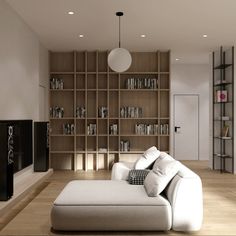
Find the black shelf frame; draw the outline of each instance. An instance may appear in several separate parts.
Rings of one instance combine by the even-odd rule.
[[[212,161],[213,171],[215,168],[216,158],[220,158],[220,172],[226,172],[226,159],[231,159],[232,173],[234,172],[234,115],[234,47],[232,47],[228,50],[231,50],[231,63],[226,63],[226,51],[224,51],[222,45],[220,48],[220,65],[215,66],[215,57],[217,53],[213,52],[212,57],[212,73],[213,77],[212,90],[213,91],[212,95],[213,103],[212,102],[213,110],[213,119],[212,123],[213,127],[213,156]],[[215,102],[215,90],[217,86],[221,90],[225,90],[227,86],[231,86],[232,96],[231,101],[225,102]],[[216,137],[215,132],[215,125],[220,123],[220,133],[223,128],[227,122],[231,122],[231,138],[227,139]],[[226,105],[228,110],[230,105],[231,113],[232,117],[228,120],[223,120],[221,116],[225,116],[226,112]],[[226,141],[231,141],[231,150],[232,154],[227,156],[226,151]],[[229,82],[225,79],[226,77],[226,69],[231,67],[231,81]],[[220,70],[220,83],[215,85],[215,76],[216,70]],[[218,139],[220,143],[220,153],[216,154],[215,151],[215,140]],[[215,114],[216,105],[220,105],[220,119],[216,119]],[[228,82],[223,82],[223,81],[227,81]]]

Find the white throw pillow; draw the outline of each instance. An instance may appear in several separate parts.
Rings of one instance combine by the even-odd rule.
[[[179,162],[175,160],[170,156],[167,154],[162,156],[160,156],[156,161],[153,167],[153,170],[149,173],[145,179],[144,184],[145,189],[149,197],[154,197],[158,195],[163,191],[174,176],[175,176],[179,169]]]
[[[135,169],[145,169],[151,165],[159,156],[160,155],[160,151],[154,146],[150,148],[144,152],[136,162],[134,168]]]

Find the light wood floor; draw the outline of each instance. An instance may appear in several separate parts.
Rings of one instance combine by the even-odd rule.
[[[57,171],[51,176],[49,180],[33,191],[15,207],[10,211],[8,215],[0,218],[0,235],[29,235],[33,236],[50,235],[183,235],[183,233],[173,232],[175,231],[161,232],[106,232],[108,233],[100,232],[62,233],[56,233],[51,230],[50,223],[50,212],[52,203],[68,181],[75,179],[110,179],[110,173],[105,171],[95,172],[81,172]],[[211,171],[207,166],[207,162],[197,162],[185,161],[184,163],[201,176],[203,184],[204,198],[204,221],[202,229],[198,232],[184,235],[236,235],[236,176],[229,174],[221,174],[215,171]]]

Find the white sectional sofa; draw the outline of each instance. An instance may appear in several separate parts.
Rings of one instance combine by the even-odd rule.
[[[75,231],[138,231],[164,231],[172,229],[176,231],[196,231],[201,228],[203,216],[202,189],[202,185],[199,176],[182,164],[178,172],[171,181],[163,192],[155,197],[148,196],[143,185],[131,185],[126,181],[130,170],[134,167],[134,163],[119,162],[114,164],[112,171],[112,180],[78,180],[70,182],[64,189],[55,201],[51,213],[51,222],[54,230]]]

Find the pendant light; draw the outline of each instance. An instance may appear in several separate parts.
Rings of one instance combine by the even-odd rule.
[[[121,48],[121,44],[120,29],[120,17],[123,16],[125,14],[122,12],[116,12],[116,16],[118,16],[119,18],[119,47],[114,49],[109,53],[108,58],[108,64],[111,69],[116,72],[120,73],[125,71],[129,69],[130,65],[131,65],[132,59],[130,52],[127,49]]]

